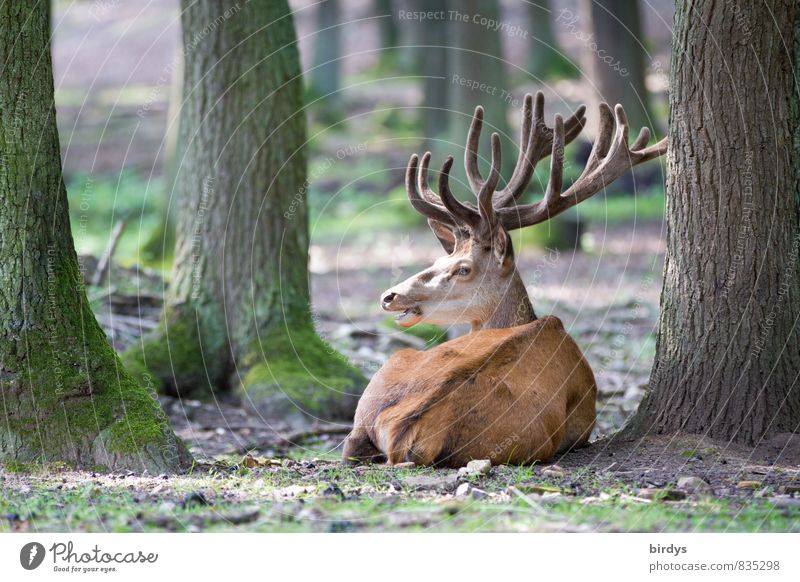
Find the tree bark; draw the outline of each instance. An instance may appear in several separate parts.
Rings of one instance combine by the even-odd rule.
[[[191,460],[184,446],[174,435],[152,391],[139,386],[121,365],[89,308],[71,234],[66,192],[62,178],[59,143],[55,114],[48,3],[9,3],[0,6],[0,118],[0,144],[0,331],[0,386],[2,393],[0,428],[0,458],[7,462],[68,462],[80,468],[133,469],[155,472],[179,470]]]
[[[353,412],[357,393],[364,385],[364,377],[315,334],[309,306],[308,259],[308,216],[306,200],[306,122],[304,118],[301,71],[292,18],[286,0],[225,7],[211,0],[184,1],[183,30],[186,61],[180,138],[185,150],[178,172],[177,246],[164,318],[156,333],[125,357],[159,379],[164,389],[186,395],[233,388],[259,412],[272,415],[293,413],[342,419]]]
[[[667,188],[667,254],[656,354],[649,391],[630,427],[633,434],[687,432],[754,445],[779,433],[796,432],[800,423],[800,338],[799,185],[800,160],[796,77],[799,36],[797,4],[788,0],[770,0],[755,8],[743,2],[677,2],[672,65],[669,172]]]
[[[613,105],[619,103],[623,105],[632,128],[653,127],[654,119],[650,111],[650,97],[645,85],[644,42],[640,19],[639,0],[584,0],[584,11],[589,21],[593,37],[586,42],[585,53],[590,64],[591,75],[601,100]]]

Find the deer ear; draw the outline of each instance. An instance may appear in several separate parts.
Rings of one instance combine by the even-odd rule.
[[[452,254],[456,243],[455,236],[450,227],[443,223],[432,219],[428,219],[428,223],[431,229],[436,236],[438,238],[444,249],[448,254]]]
[[[492,250],[495,257],[504,269],[513,264],[514,254],[513,248],[510,236],[505,229],[498,225],[492,235]]]

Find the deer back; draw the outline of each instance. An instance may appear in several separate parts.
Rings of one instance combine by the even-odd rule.
[[[427,351],[405,350],[396,353],[372,380],[361,399],[355,418],[356,429],[363,429],[376,448],[382,452],[390,463],[410,461],[441,466],[460,466],[473,459],[491,459],[493,463],[522,463],[548,458],[559,449],[567,429],[565,421],[568,408],[594,388],[594,377],[579,349],[556,317],[546,317],[527,324],[510,328],[479,331],[445,343]]]

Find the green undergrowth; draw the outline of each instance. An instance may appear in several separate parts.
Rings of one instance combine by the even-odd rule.
[[[240,389],[242,400],[262,414],[269,416],[287,414],[340,420],[352,418],[359,395],[366,386],[366,378],[346,358],[318,336],[313,326],[309,325],[275,326],[260,336],[244,363],[249,370],[242,382]]]

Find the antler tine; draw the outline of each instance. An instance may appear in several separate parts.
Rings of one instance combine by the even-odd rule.
[[[435,220],[451,226],[455,225],[454,219],[445,209],[422,198],[417,187],[417,177],[419,160],[417,155],[413,154],[410,159],[406,170],[405,183],[407,195],[414,209],[427,218]]]
[[[526,190],[535,170],[536,164],[551,153],[554,131],[548,127],[544,121],[544,95],[540,90],[536,95],[533,107],[533,119],[531,119],[530,105],[532,98],[528,93],[523,110],[523,133],[528,126],[527,139],[522,138],[520,154],[513,174],[506,187],[496,192],[494,204],[496,208],[502,208],[519,199]],[[579,135],[586,122],[585,113],[586,107],[582,105],[565,121],[565,144],[569,143]]]
[[[441,206],[441,200],[437,194],[429,187],[428,180],[428,171],[431,158],[431,152],[427,151],[421,159],[419,170],[417,176],[417,181],[419,189],[424,199],[431,203]]]
[[[565,128],[563,118],[556,113],[554,123],[554,133],[550,166],[550,172],[547,187],[543,201],[546,208],[549,208],[557,203],[558,199],[561,195],[563,184],[563,165],[565,141]]]
[[[491,169],[489,176],[478,194],[478,204],[479,212],[484,224],[490,233],[493,231],[496,223],[496,215],[492,201],[493,195],[500,179],[501,157],[501,152],[500,137],[498,133],[493,133],[491,137],[492,154]]]
[[[498,216],[506,229],[511,230],[543,222],[578,204],[604,188],[634,166],[664,154],[667,150],[667,138],[646,149],[642,149],[649,137],[649,129],[641,131],[632,146],[628,146],[628,120],[621,105],[616,106],[613,115],[609,106],[603,103],[600,107],[600,127],[585,169],[572,186],[561,195],[563,160],[563,126],[557,116],[553,142],[550,180],[544,199],[538,203],[497,210]]]
[[[467,136],[467,146],[465,152],[465,168],[469,184],[473,192],[477,193],[484,186],[484,181],[480,173],[478,166],[478,149],[483,121],[484,109],[480,106],[476,106]]]
[[[439,195],[445,207],[455,221],[469,226],[474,228],[478,223],[480,217],[475,211],[462,203],[454,197],[449,187],[449,176],[453,162],[453,156],[448,156],[445,161],[440,172],[439,179]]]

